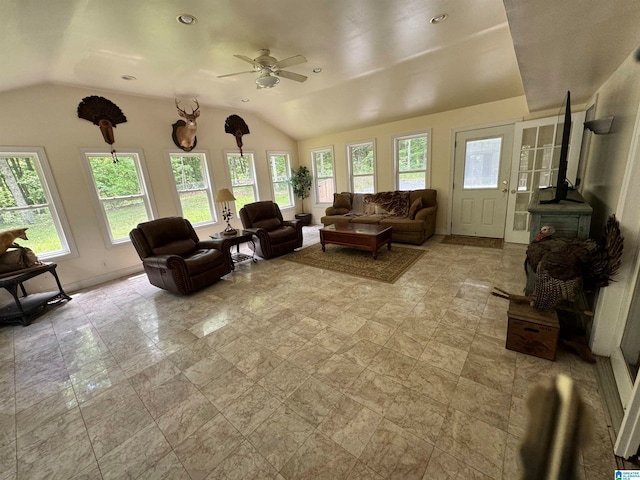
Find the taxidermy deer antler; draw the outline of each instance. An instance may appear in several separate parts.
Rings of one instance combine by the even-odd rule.
[[[234,135],[236,139],[237,146],[239,147],[241,156],[243,155],[242,148],[243,144],[242,139],[243,134],[249,134],[250,132],[248,127],[244,120],[239,116],[234,114],[228,117],[225,121],[225,132]]]
[[[113,129],[117,124],[126,122],[127,120],[120,108],[108,99],[98,96],[84,97],[78,106],[78,117],[90,121],[99,127],[102,133],[104,140],[112,147],[111,154],[115,164],[118,161],[115,150],[113,148],[114,138]]]
[[[196,135],[197,129],[196,118],[200,116],[198,100],[194,98],[194,100],[196,107],[190,114],[183,109],[179,107],[179,101],[175,98],[175,104],[178,111],[178,114],[187,121],[179,120],[172,125],[173,129],[172,137],[175,144],[183,150],[188,152],[195,148],[197,141]]]

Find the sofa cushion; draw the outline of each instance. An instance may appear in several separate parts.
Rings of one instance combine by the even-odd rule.
[[[192,276],[201,274],[211,270],[212,266],[219,262],[224,262],[223,254],[220,250],[210,249],[198,249],[185,259],[185,263],[190,275]]]
[[[395,229],[399,231],[410,232],[419,232],[425,230],[425,222],[417,220],[411,220],[407,217],[387,217],[381,219],[379,223],[382,226],[390,226]]]
[[[364,216],[360,216],[351,218],[351,223],[372,224],[378,224],[381,220],[381,219],[385,217],[380,216],[366,215],[362,215]]]
[[[346,213],[350,211],[352,206],[351,203],[351,194],[348,192],[344,192],[342,193],[334,193],[334,198],[333,205],[334,209],[345,209],[347,210],[341,213]]]
[[[422,209],[422,197],[419,197],[414,200],[409,209],[409,211],[408,215],[409,219],[415,219],[415,215],[418,210]]]

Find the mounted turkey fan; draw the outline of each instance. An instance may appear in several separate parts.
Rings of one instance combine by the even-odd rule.
[[[111,152],[114,163],[118,161],[115,150],[113,148],[114,138],[113,129],[117,124],[126,122],[127,120],[120,108],[114,103],[107,99],[99,96],[90,96],[84,98],[77,107],[78,117],[90,121],[99,127],[105,141],[112,147]]]
[[[535,285],[533,289],[528,281],[527,294],[534,290],[534,306],[539,310],[556,307],[562,300],[573,301],[580,292],[607,286],[620,267],[623,243],[618,221],[613,214],[607,221],[602,239],[597,242],[591,239],[583,240],[575,238],[552,238],[555,229],[551,226],[544,226],[527,249],[525,267],[529,280],[535,272]]]
[[[243,144],[242,140],[242,136],[250,133],[248,125],[245,122],[240,116],[233,114],[228,117],[225,121],[225,132],[231,134],[235,136],[237,145],[240,150],[240,155],[243,156],[242,148]]]

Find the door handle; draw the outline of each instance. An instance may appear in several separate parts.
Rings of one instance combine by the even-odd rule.
[[[506,189],[505,187],[503,190],[502,188],[502,193],[507,193],[508,191],[507,187]]]
[[[514,194],[517,192],[515,190],[510,190],[512,191],[509,193]]]

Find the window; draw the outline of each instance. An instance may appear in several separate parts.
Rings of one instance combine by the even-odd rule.
[[[313,150],[311,153],[314,176],[314,188],[317,203],[327,203],[331,204],[333,201],[333,195],[335,191],[334,164],[333,148],[325,148],[323,149]]]
[[[498,187],[501,151],[502,147],[502,137],[493,137],[484,139],[466,141],[464,175],[463,188],[468,189],[494,189]]]
[[[171,167],[182,214],[186,218],[194,225],[208,223],[216,220],[213,205],[212,189],[210,184],[205,153],[199,153],[179,154],[171,153],[170,158]]]
[[[235,204],[237,212],[246,204],[254,202],[258,199],[256,182],[254,172],[254,156],[250,153],[246,153],[242,156],[237,153],[227,153],[226,155],[228,164],[233,195],[236,199]]]
[[[353,144],[347,146],[347,152],[351,186],[353,193],[375,193],[375,157],[374,144],[372,141],[363,143]]]
[[[128,233],[139,223],[144,222],[153,218],[150,195],[144,179],[142,157],[141,153],[127,152],[118,152],[116,164],[109,153],[90,153],[84,152],[87,162],[85,166],[94,186],[96,200],[102,214],[107,237],[111,244],[121,243],[129,240]]]
[[[289,178],[291,177],[290,158],[288,153],[268,152],[268,156],[271,175],[271,179],[274,199],[281,209],[288,208],[293,206],[293,195],[292,188],[289,182]]]
[[[394,148],[395,164],[397,175],[397,188],[400,190],[411,190],[427,188],[428,183],[428,135],[425,133],[410,136],[396,137],[394,140]]]
[[[61,205],[43,148],[12,147],[0,149],[0,231],[28,227],[29,247],[43,260],[76,252],[72,243],[67,222],[62,211]]]

